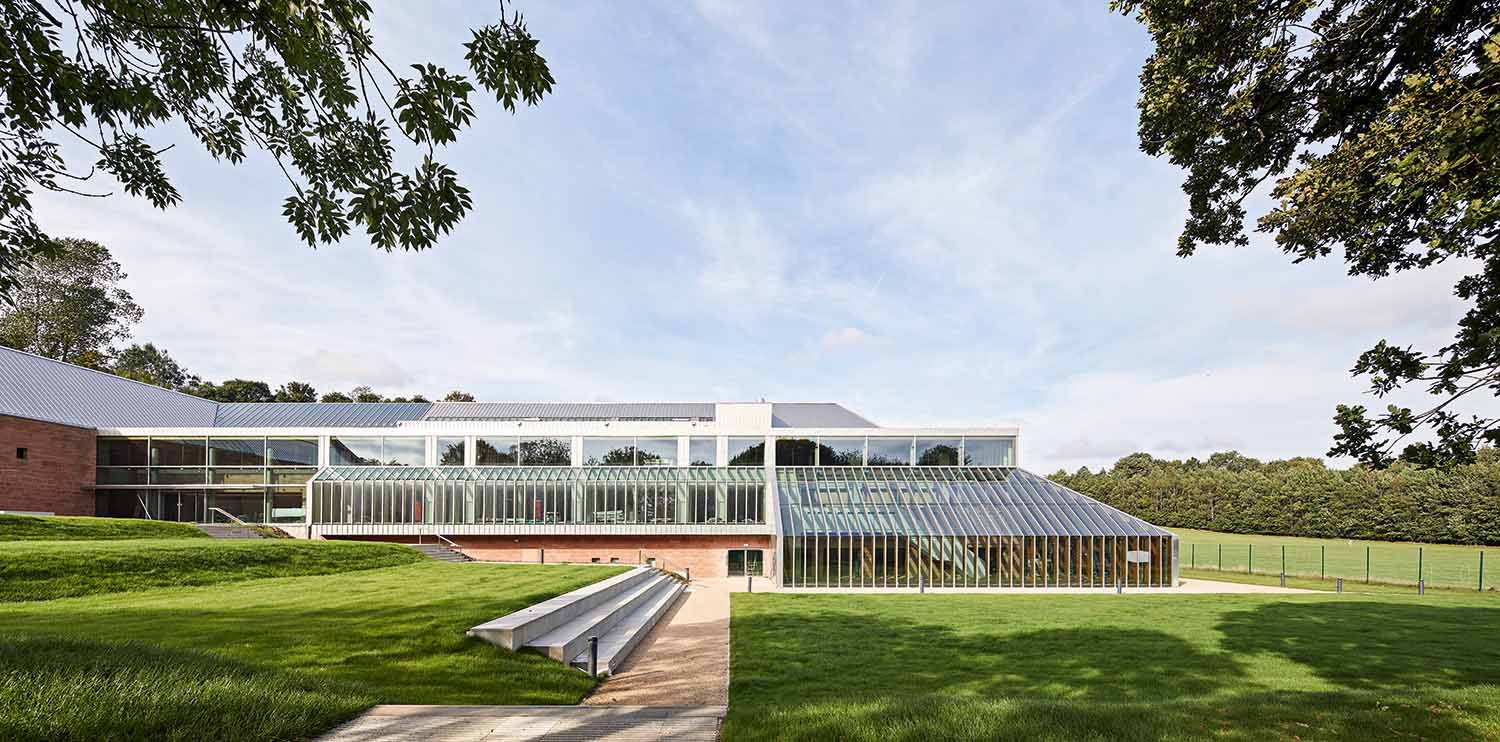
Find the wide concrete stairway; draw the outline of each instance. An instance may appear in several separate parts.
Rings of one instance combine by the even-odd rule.
[[[649,567],[641,567],[471,628],[467,633],[511,650],[531,649],[587,672],[589,659],[589,637],[598,637],[598,673],[602,676],[613,674],[683,592],[686,584],[675,575]]]
[[[442,544],[407,544],[412,548],[425,554],[434,560],[459,563],[475,561],[470,557],[457,550]]]

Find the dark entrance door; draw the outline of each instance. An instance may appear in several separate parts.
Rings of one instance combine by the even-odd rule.
[[[758,549],[730,549],[728,553],[728,576],[732,577],[750,575],[759,576],[763,574],[763,551]]]

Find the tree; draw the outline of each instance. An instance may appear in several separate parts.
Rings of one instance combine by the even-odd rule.
[[[100,172],[159,209],[177,204],[182,197],[167,175],[158,131],[180,124],[214,157],[238,165],[252,148],[269,153],[290,185],[282,211],[301,239],[313,246],[335,242],[360,225],[374,245],[384,250],[429,248],[471,208],[471,198],[453,170],[435,158],[437,148],[451,143],[476,115],[470,97],[476,83],[514,114],[518,101],[535,106],[555,82],[520,14],[501,6],[497,22],[473,31],[465,47],[470,76],[429,63],[413,64],[400,73],[376,51],[370,31],[372,10],[366,0],[296,3],[268,2],[128,3],[111,0],[11,0],[0,3],[0,298],[17,289],[18,268],[43,257],[51,243],[34,217],[30,196],[37,190],[89,196],[109,195],[87,182]],[[408,142],[420,161],[410,172],[397,172],[395,140]],[[63,151],[61,140],[76,146],[82,157]]]
[[[369,403],[385,401],[382,395],[374,392],[371,387],[362,385],[354,388],[350,393],[352,400],[356,402]]]
[[[441,401],[448,402],[472,402],[476,401],[474,395],[460,390],[453,390],[443,397]]]
[[[183,389],[190,394],[223,403],[250,402],[267,402],[276,401],[267,382],[242,379],[228,379],[221,384],[206,382]]]
[[[1422,428],[1436,440],[1408,447],[1405,456],[1429,465],[1471,461],[1478,445],[1500,443],[1500,420],[1458,416],[1453,403],[1468,395],[1500,392],[1500,127],[1500,2],[1337,0],[1227,0],[1187,4],[1176,0],[1114,0],[1112,7],[1145,23],[1157,44],[1141,75],[1139,140],[1144,151],[1187,169],[1188,218],[1178,241],[1178,255],[1191,256],[1200,245],[1247,245],[1245,201],[1268,181],[1274,205],[1255,222],[1295,263],[1323,258],[1340,248],[1351,275],[1373,278],[1470,259],[1454,293],[1470,305],[1450,344],[1428,351],[1383,340],[1356,360],[1352,372],[1368,377],[1372,393],[1382,397],[1409,384],[1422,386],[1437,399],[1422,413],[1393,404],[1372,420],[1363,405],[1339,405],[1335,419],[1341,429],[1329,455],[1348,455],[1377,468],[1389,464],[1402,441]]]
[[[200,382],[190,374],[165,351],[148,342],[144,344],[132,344],[117,355],[110,370],[116,375],[142,382],[170,389],[175,389]]]
[[[318,401],[325,403],[349,403],[354,401],[352,398],[341,392],[335,391],[323,394]]]
[[[128,292],[117,285],[127,276],[104,246],[88,240],[64,239],[49,243],[47,252],[13,274],[17,284],[10,306],[0,307],[0,344],[55,359],[94,368],[106,369],[113,354],[113,344],[128,337],[134,324],[142,318],[143,312]],[[5,256],[0,252],[0,264],[5,264]]]
[[[316,402],[318,398],[315,388],[310,384],[298,381],[290,381],[280,386],[273,397],[275,402]]]

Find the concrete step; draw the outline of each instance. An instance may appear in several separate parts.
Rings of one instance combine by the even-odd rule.
[[[440,544],[408,544],[409,547],[421,552],[433,559],[440,561],[459,563],[464,562],[473,562],[473,558],[446,545]]]
[[[225,539],[257,539],[262,538],[261,534],[249,527],[236,524],[201,524],[194,524],[198,530],[214,538]]]
[[[610,600],[620,592],[630,590],[632,586],[650,579],[660,573],[656,570],[646,567],[639,567],[471,628],[466,634],[512,650],[519,650],[530,642],[558,628]]]
[[[680,597],[687,587],[684,582],[670,578],[668,584],[654,592],[650,599],[642,603],[623,616],[606,632],[599,639],[597,672],[601,677],[614,674],[640,643]],[[586,642],[581,653],[574,656],[570,664],[581,670],[587,671],[589,658]]]
[[[539,651],[560,662],[567,662],[586,650],[589,636],[598,636],[602,640],[622,618],[649,602],[676,581],[666,574],[659,573],[647,579],[633,584],[628,589],[618,592],[607,601],[582,614],[542,636],[527,642],[526,647]]]

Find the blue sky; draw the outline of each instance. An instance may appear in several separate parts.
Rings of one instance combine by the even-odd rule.
[[[475,208],[454,234],[430,252],[387,255],[357,238],[313,251],[279,217],[287,186],[265,155],[233,168],[186,144],[166,156],[184,204],[165,213],[123,196],[101,201],[46,197],[37,208],[46,230],[105,242],[127,269],[127,287],[147,312],[136,337],[158,343],[204,378],[303,379],[326,391],[367,383],[386,393],[439,395],[456,386],[491,400],[838,400],[882,424],[1022,425],[1024,465],[1040,471],[1106,464],[1137,449],[1175,458],[1233,447],[1255,456],[1321,455],[1330,442],[1333,405],[1362,398],[1363,385],[1346,374],[1356,354],[1382,337],[1419,345],[1440,343],[1463,308],[1450,295],[1452,270],[1372,282],[1346,277],[1337,260],[1297,266],[1260,240],[1251,249],[1213,249],[1187,261],[1173,255],[1184,208],[1179,171],[1139,152],[1135,135],[1137,76],[1150,40],[1135,21],[1109,14],[1104,3],[773,3],[520,3],[558,82],[552,97],[513,116],[483,99],[479,123],[443,154],[472,191]],[[462,69],[461,42],[494,11],[492,2],[378,5],[376,36],[390,62],[430,60]]]

